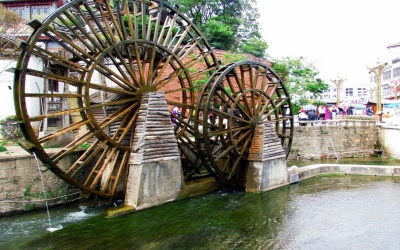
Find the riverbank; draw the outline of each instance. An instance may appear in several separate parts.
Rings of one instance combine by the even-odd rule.
[[[350,164],[346,165],[342,164],[316,164],[303,167],[292,166],[288,170],[289,178],[291,184],[299,182],[322,174],[331,174],[354,175],[382,176],[396,177],[400,177],[400,166],[387,166],[365,165],[356,165]]]

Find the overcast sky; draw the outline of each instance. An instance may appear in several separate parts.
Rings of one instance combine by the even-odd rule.
[[[261,32],[269,47],[267,53],[273,58],[306,56],[308,62],[313,62],[320,73],[319,77],[331,84],[330,79],[335,79],[338,74],[348,82],[356,85],[369,82],[367,66],[375,66],[379,56],[381,62],[389,58],[387,46],[396,43],[400,42],[400,27],[399,23],[400,9],[400,0],[337,0],[333,1],[321,0],[257,0],[259,8]]]

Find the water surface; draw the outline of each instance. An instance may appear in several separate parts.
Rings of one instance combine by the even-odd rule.
[[[54,209],[50,211],[55,224],[62,223],[63,229],[50,233],[45,230],[48,225],[46,212],[9,217],[0,219],[0,232],[5,240],[0,242],[0,249],[400,249],[400,210],[400,177],[347,176],[341,177],[332,175],[316,177],[299,183],[263,193],[220,192],[180,201],[141,211],[118,218],[106,218],[96,210],[80,210],[77,206],[70,208]]]

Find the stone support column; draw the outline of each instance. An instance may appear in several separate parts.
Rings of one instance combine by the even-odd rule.
[[[247,172],[245,188],[249,192],[256,192],[265,191],[289,184],[286,160],[286,154],[281,145],[281,141],[277,135],[273,123],[266,121],[256,125],[254,138],[249,154],[249,166]]]
[[[131,154],[125,199],[125,205],[134,207],[137,210],[159,205],[176,199],[184,184],[179,148],[175,136],[165,96],[163,92],[149,92],[143,94],[137,120],[136,119],[134,140]]]

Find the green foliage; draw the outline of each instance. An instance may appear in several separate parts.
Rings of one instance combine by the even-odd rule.
[[[0,142],[0,152],[4,152],[7,151],[6,144],[7,146],[7,140],[4,140]]]
[[[317,100],[315,101],[311,104],[318,106],[324,105],[325,103],[325,102],[321,100]]]
[[[265,51],[267,48],[267,43],[261,39],[258,22],[259,14],[255,0],[169,0],[170,5],[179,5],[179,11],[189,18],[200,30],[204,34],[211,46],[216,48],[225,50],[232,49],[238,52],[245,53],[249,53],[259,57],[265,57]]]
[[[22,17],[18,14],[11,11],[6,8],[1,4],[0,5],[0,33],[13,32],[15,31],[15,28],[23,23],[23,21]]]
[[[30,200],[31,196],[31,188],[32,186],[30,185],[28,185],[24,187],[24,199],[26,200]]]
[[[207,82],[209,78],[209,77],[203,75],[202,79],[196,80],[193,81],[194,89],[196,92],[200,91]]]
[[[32,16],[32,20],[37,20],[41,22],[49,15],[44,13],[42,14],[37,14]]]
[[[225,65],[231,63],[237,62],[239,61],[248,59],[246,55],[238,53],[227,51],[223,56],[221,60],[223,65]]]
[[[55,196],[52,191],[46,191],[45,193],[41,192],[34,193],[30,196],[33,198],[38,199],[38,198],[43,199],[47,199]]]
[[[292,106],[293,112],[294,114],[298,114],[299,110],[300,112],[301,107],[307,105],[308,103],[308,99],[304,96],[300,96],[299,98],[294,100],[293,102],[292,100]]]
[[[234,31],[232,31],[231,26],[220,21],[215,18],[213,18],[208,21],[203,27],[203,31],[204,35],[209,42],[211,46],[220,49],[224,50],[228,50],[232,48],[235,42]]]
[[[87,149],[91,146],[90,143],[87,142],[83,143],[80,147],[80,148]]]
[[[324,82],[319,78],[316,77],[319,73],[315,67],[312,63],[306,61],[304,57],[292,58],[287,57],[278,60],[272,65],[275,71],[280,77],[292,98],[294,100],[300,105],[307,104],[306,93],[312,93],[315,100],[325,90],[329,89],[329,85]]]
[[[225,91],[230,95],[232,96],[232,92],[233,93],[231,88],[227,86],[223,88],[225,89]]]
[[[259,38],[254,36],[247,40],[244,40],[240,46],[240,51],[244,53],[248,53],[260,58],[264,58],[268,55],[266,55],[266,51],[268,47],[267,43],[261,38]]]
[[[23,34],[30,33],[31,28],[25,24],[25,20],[18,14],[6,8],[0,3],[0,34],[12,34],[13,37],[17,34]],[[15,43],[10,40],[2,38],[4,36],[0,36],[0,55],[5,56],[16,56],[20,54],[20,49]]]
[[[24,211],[30,211],[34,209],[34,204],[24,204]]]
[[[305,90],[310,92],[313,93],[313,96],[316,97],[321,95],[324,91],[325,90],[329,89],[329,85],[324,82],[319,78],[315,78],[315,82],[307,82],[305,88]]]
[[[295,147],[291,147],[290,151],[293,152],[299,152],[300,149]]]

